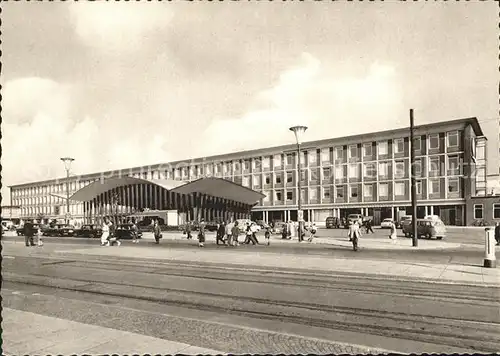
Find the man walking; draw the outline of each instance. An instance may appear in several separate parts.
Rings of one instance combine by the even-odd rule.
[[[240,231],[238,225],[238,221],[235,221],[235,222],[231,230],[231,233],[234,247],[235,246],[239,246],[239,242],[238,239]]]
[[[365,224],[366,231],[367,235],[369,232],[374,233],[373,229],[372,228],[372,220],[370,219],[368,219]]]
[[[224,243],[224,238],[226,229],[225,225],[223,221],[222,221],[218,224],[218,228],[216,234],[216,243],[218,246],[221,241],[223,245],[226,245],[225,241]]]
[[[227,245],[230,246],[234,245],[233,244],[232,237],[232,228],[234,227],[234,223],[233,222],[229,222],[226,226],[225,229]]]
[[[34,227],[32,221],[30,221],[28,220],[24,225],[24,229],[25,243],[26,247],[34,246]]]

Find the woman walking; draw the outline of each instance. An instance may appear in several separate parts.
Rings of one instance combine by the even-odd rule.
[[[102,226],[101,245],[102,246],[108,246],[110,245],[108,240],[109,236],[109,221],[107,217],[105,217]]]
[[[205,239],[205,223],[203,218],[200,220],[198,237],[199,243],[198,247],[204,247]]]
[[[390,229],[390,234],[389,238],[394,241],[392,242],[395,243],[397,239],[397,231],[395,223],[392,221],[391,220]]]

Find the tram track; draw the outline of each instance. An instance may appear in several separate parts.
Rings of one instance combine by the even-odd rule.
[[[500,331],[500,322],[492,320],[484,323],[478,320],[419,313],[399,312],[380,308],[348,307],[338,305],[312,302],[307,299],[307,294],[325,290],[325,280],[306,281],[304,277],[293,285],[298,288],[307,289],[306,298],[299,302],[295,302],[281,298],[266,298],[220,292],[216,293],[202,290],[189,290],[157,285],[153,282],[133,283],[125,277],[132,275],[141,276],[151,275],[151,270],[106,263],[106,274],[96,276],[96,271],[103,268],[103,264],[95,265],[95,261],[84,263],[79,261],[58,265],[46,266],[33,273],[21,274],[8,272],[4,273],[4,281],[22,284],[47,287],[84,293],[90,297],[94,296],[115,297],[147,301],[164,305],[270,320],[331,329],[344,330],[395,338],[406,339],[490,352],[499,350],[498,335]],[[214,276],[214,271],[206,271],[212,274],[214,284],[224,280],[240,284],[259,283],[263,287],[279,283],[267,274],[255,276],[249,271],[229,279],[227,275]],[[187,270],[181,278],[190,279],[197,278],[201,280],[209,278],[201,272],[194,270]],[[349,292],[364,292],[367,282],[356,285],[349,285]],[[348,279],[336,284],[336,292],[329,281],[330,291],[337,294],[339,285],[348,284]],[[180,274],[183,266],[174,271],[165,271],[164,274]],[[70,275],[76,271],[86,276],[74,277],[62,276],[66,274]],[[293,284],[293,281],[281,281],[281,285]],[[163,274],[155,265],[155,273]],[[379,291],[385,289],[391,289],[386,286],[380,286]]]

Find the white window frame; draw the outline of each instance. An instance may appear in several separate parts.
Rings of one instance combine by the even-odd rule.
[[[293,163],[293,154],[289,153],[285,155],[285,159],[286,165],[292,165]]]
[[[344,167],[342,166],[335,166],[335,178],[337,179],[341,179],[345,178],[344,173]]]
[[[358,146],[356,145],[350,145],[348,146],[349,158],[358,158]],[[352,154],[352,151],[353,147],[355,151],[355,155]]]
[[[379,183],[378,189],[378,193],[379,197],[389,197],[389,187],[388,183]],[[382,190],[381,187],[384,186],[386,187],[386,195],[382,194]]]
[[[309,188],[309,191],[308,192],[310,200],[316,200],[318,199],[317,192],[317,188]],[[305,190],[303,190],[304,192],[305,194]],[[315,193],[312,193],[313,192]]]
[[[492,218],[495,219],[500,219],[500,203],[493,203],[492,206]],[[499,214],[496,218],[495,215],[495,209],[498,209],[499,210]]]
[[[363,146],[363,156],[372,156],[373,154],[373,150],[372,143],[364,143]],[[367,153],[367,148],[369,148],[369,153]]]
[[[457,155],[453,155],[451,156],[447,156],[447,169],[448,171],[452,171],[452,169],[450,163],[450,159],[451,157],[454,161],[456,159],[457,164],[456,166],[457,172],[453,172],[449,175],[460,175],[460,157]]]
[[[269,156],[265,157],[263,157],[262,162],[262,168],[270,168],[270,164],[271,160]]]
[[[393,141],[394,153],[404,153],[404,138],[398,138]],[[400,143],[402,143],[402,149],[400,152],[398,149]]]
[[[484,219],[484,205],[482,204],[474,204],[473,209],[473,213],[474,219]],[[482,217],[480,217],[480,218],[476,216],[476,207],[480,207],[481,209],[481,213]]]
[[[254,187],[258,188],[262,186],[262,179],[260,175],[254,175],[252,179],[253,185]],[[258,185],[257,183],[258,180]]]
[[[287,202],[292,201],[293,201],[294,196],[293,191],[294,190],[287,190],[286,193],[286,200]],[[288,198],[289,193],[291,194],[291,198]]]
[[[275,174],[274,179],[275,184],[283,184],[283,179],[281,178],[283,178],[281,173],[277,174]],[[278,177],[280,180],[280,182],[277,181]]]
[[[448,148],[452,148],[459,147],[459,132],[460,131],[457,130],[453,131],[447,132],[446,136],[447,146]],[[450,141],[449,139],[451,135],[456,136],[456,144],[454,145],[450,145]]]
[[[389,175],[389,163],[387,162],[379,162],[378,165],[378,169],[377,171],[379,176],[388,177]],[[381,167],[384,166],[387,168],[385,174],[382,174],[382,170]]]
[[[242,186],[247,187],[251,186],[250,185],[250,177],[248,176],[243,176],[242,179]]]
[[[293,183],[293,172],[286,172],[286,183]],[[290,182],[288,178],[290,177]]]
[[[394,162],[394,177],[398,179],[404,178],[405,176],[405,162],[404,160],[402,161],[399,160]],[[402,165],[402,174],[397,175],[398,169],[398,165]]]
[[[406,184],[403,182],[395,182],[394,185],[394,195],[397,196],[404,196],[406,193]],[[397,187],[401,187],[402,185],[402,190],[403,194],[397,194],[398,189],[397,188]]]
[[[460,193],[460,179],[457,177],[449,177],[447,183],[448,188],[447,192],[450,193]],[[457,190],[455,191],[450,191],[449,186],[450,188],[450,182],[456,182],[457,184]]]
[[[358,185],[349,185],[349,198],[359,198],[359,189]],[[354,188],[356,192],[356,196],[353,196],[353,190]]]
[[[439,178],[437,179],[429,179],[429,194],[439,194],[441,193],[440,188],[440,180]],[[434,191],[432,187],[433,187],[432,183],[434,182],[436,182],[438,183],[437,187],[438,187],[437,191]]]
[[[377,142],[377,156],[384,155],[388,155],[389,153],[389,147],[387,139],[386,141],[381,141]],[[381,153],[381,147],[385,147],[385,153]]]
[[[341,198],[343,199],[345,198],[344,194],[345,188],[344,190],[344,186],[340,185],[336,186],[335,187],[335,194],[336,198]],[[338,196],[339,192],[343,193],[342,194],[340,197]],[[338,187],[341,187],[341,189],[338,189]]]
[[[308,163],[314,163],[314,164],[318,163],[317,156],[317,151],[315,150],[310,150],[312,151],[308,151]]]
[[[439,149],[440,147],[440,145],[439,134],[430,134],[428,137],[428,148],[431,149]],[[433,147],[431,146],[432,140],[432,138],[437,138],[437,147]]]
[[[363,187],[363,196],[366,197],[373,197],[373,184],[365,184]],[[370,192],[370,194],[366,194],[368,193],[369,190]],[[368,188],[370,189],[367,189]]]
[[[376,178],[376,174],[375,175],[372,175],[373,171],[375,171],[375,173],[377,173],[377,169],[375,167],[376,163],[371,162],[369,163],[364,163],[363,166],[363,174],[364,178]],[[371,167],[371,171],[370,172],[366,169],[369,167]]]
[[[273,166],[276,167],[281,167],[283,165],[282,162],[282,158],[281,154],[276,154],[278,155],[274,155],[273,160]]]
[[[322,148],[321,151],[321,161],[324,162],[330,162],[331,155],[330,154],[330,149],[328,148]],[[325,155],[328,158],[326,159],[325,160]]]
[[[322,180],[328,179],[332,177],[332,167],[322,167],[322,172],[321,170],[322,176]],[[329,172],[329,174],[325,174],[325,170],[328,170]]]
[[[263,184],[270,185],[272,184],[273,179],[272,174],[266,174],[264,175]],[[267,178],[269,178],[269,183],[266,182]]]
[[[282,202],[283,202],[283,195],[282,197],[283,192],[281,191],[275,191],[274,194],[275,200]],[[278,195],[281,195],[281,199],[279,199]]]
[[[416,151],[421,151],[422,145],[421,146],[422,140],[420,136],[416,137],[414,137],[413,149]],[[418,147],[416,143],[416,142],[418,142]]]

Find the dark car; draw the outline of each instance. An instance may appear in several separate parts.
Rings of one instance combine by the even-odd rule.
[[[49,227],[43,230],[43,235],[46,236],[76,236],[77,232],[77,230],[74,226],[65,224],[58,224]]]
[[[16,229],[16,232],[18,236],[24,236],[24,226]],[[33,224],[33,235],[36,235],[36,233],[40,225],[38,224]],[[45,228],[42,224],[42,233],[46,232],[45,231]]]
[[[205,228],[208,231],[213,232],[217,231],[218,227],[218,223],[216,222],[211,221],[206,223]]]
[[[86,224],[88,225],[84,225],[79,229],[78,229],[75,236],[80,237],[94,238],[95,237],[100,238],[102,234],[102,229],[99,225],[91,224]]]
[[[327,217],[325,224],[327,229],[336,228],[340,228],[341,222],[340,224],[340,219],[337,217]]]
[[[115,230],[114,236],[118,239],[131,239],[133,238],[132,234],[132,230],[133,224],[118,224]],[[137,233],[137,238],[142,238],[142,232],[139,230]]]

